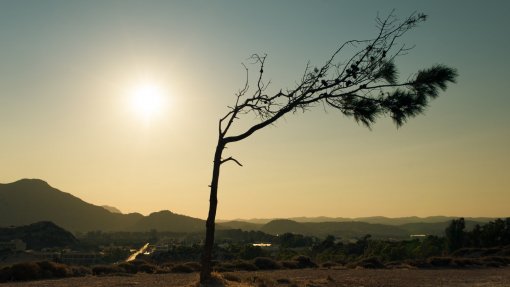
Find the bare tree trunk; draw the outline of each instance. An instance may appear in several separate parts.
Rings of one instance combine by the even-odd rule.
[[[212,251],[214,243],[215,225],[215,221],[217,206],[217,194],[220,170],[222,152],[225,146],[222,137],[219,138],[214,157],[212,180],[210,187],[210,203],[208,217],[206,223],[206,235],[202,257],[201,263],[202,267],[200,275],[200,283],[206,283],[211,277],[212,265],[211,267]]]

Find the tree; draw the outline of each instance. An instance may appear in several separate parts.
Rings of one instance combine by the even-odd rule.
[[[210,189],[210,204],[206,227],[206,236],[202,258],[202,269],[199,282],[206,284],[211,277],[211,256],[214,243],[215,221],[217,206],[217,194],[221,165],[231,161],[242,166],[238,160],[231,156],[224,158],[222,154],[227,145],[244,140],[259,130],[273,124],[287,114],[306,110],[321,105],[334,109],[362,124],[369,127],[381,116],[390,116],[398,127],[404,124],[408,119],[424,112],[430,100],[436,98],[441,90],[445,90],[448,83],[454,83],[457,75],[456,69],[439,64],[419,71],[404,81],[398,81],[397,70],[394,60],[399,56],[407,53],[411,48],[398,42],[402,36],[427,18],[425,14],[413,13],[401,22],[392,14],[385,18],[376,18],[378,33],[374,38],[365,40],[351,40],[338,47],[324,65],[315,68],[308,63],[301,78],[294,88],[270,94],[266,91],[269,84],[263,78],[267,55],[254,54],[251,58],[258,69],[255,88],[250,90],[249,81],[249,70],[245,65],[246,79],[244,87],[236,93],[235,103],[219,121],[217,143],[214,155],[212,178]],[[242,132],[234,133],[231,129],[240,118],[247,115],[255,115],[258,120]],[[339,58],[342,53],[347,53],[342,62]]]
[[[445,230],[446,241],[449,252],[452,252],[462,247],[463,247],[464,242],[465,238],[465,231],[464,233],[465,226],[465,222],[464,218],[459,218],[461,219],[451,221],[450,224]]]

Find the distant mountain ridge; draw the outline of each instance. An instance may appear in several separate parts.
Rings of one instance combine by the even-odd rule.
[[[24,179],[8,184],[0,184],[0,227],[28,225],[39,221],[50,221],[72,232],[103,231],[146,231],[155,230],[187,233],[205,231],[205,220],[173,213],[167,210],[152,213],[147,216],[137,213],[123,214],[109,211],[103,206],[97,206],[86,202],[70,194],[52,187],[43,180],[35,179]],[[287,219],[263,219],[224,221],[217,224],[217,229],[241,229],[247,231],[261,231],[273,235],[282,234],[288,232],[321,237],[328,235],[333,235],[344,238],[354,238],[370,234],[375,237],[388,238],[405,238],[412,234],[443,235],[445,229],[451,220],[458,217],[437,216],[424,218],[414,217],[390,218],[380,216],[363,218],[299,217]],[[470,229],[476,224],[482,224],[494,218],[466,218],[466,228]]]
[[[156,212],[146,216],[136,213],[125,214],[113,213],[100,206],[88,203],[70,194],[54,188],[44,181],[39,179],[23,179],[9,184],[0,184],[0,226],[19,226],[26,225],[41,221],[50,221],[72,232],[84,232],[97,230],[108,231],[147,231],[153,229],[157,229],[161,231],[189,232],[203,231],[205,224],[203,220],[173,213],[169,211]]]
[[[224,223],[233,222],[242,222],[263,225],[275,220],[290,220],[303,223],[310,222],[352,222],[352,221],[378,224],[393,225],[399,225],[411,223],[437,223],[449,221],[460,218],[462,216],[437,216],[419,217],[415,216],[403,217],[396,217],[394,218],[381,216],[363,217],[348,218],[346,217],[331,217],[320,216],[316,217],[300,217],[278,218],[261,218],[245,219],[223,220],[220,221]],[[467,220],[485,223],[497,219],[492,217],[463,217]]]
[[[106,205],[104,205],[100,206],[107,210],[113,213],[123,214],[122,213],[118,208],[112,206]]]

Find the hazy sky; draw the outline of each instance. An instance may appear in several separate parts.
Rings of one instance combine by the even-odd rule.
[[[509,94],[510,40],[508,36],[510,1],[176,1],[8,1],[0,0],[0,182],[5,183],[24,178],[41,178],[53,186],[94,204],[115,206],[124,212],[148,213],[164,209],[201,218],[206,218],[213,153],[217,136],[217,121],[233,102],[233,94],[242,86],[245,75],[241,64],[253,53],[268,53],[266,77],[272,81],[272,91],[292,87],[301,76],[308,61],[320,66],[343,41],[370,38],[376,33],[374,18],[394,10],[402,18],[417,10],[429,14],[429,20],[408,34],[402,41],[417,47],[397,62],[402,78],[419,69],[442,62],[459,70],[458,83],[432,102],[426,113],[397,130],[389,119],[381,119],[371,131],[336,112],[319,107],[304,114],[291,115],[242,142],[231,145],[224,155],[235,155],[245,166],[225,165],[220,180],[218,218],[237,218],[311,216],[335,216],[350,217],[380,215],[395,217],[412,215],[507,216],[510,199],[510,99]],[[131,94],[143,82],[153,83],[164,92],[165,99],[158,114],[149,120],[143,118],[129,105]]]

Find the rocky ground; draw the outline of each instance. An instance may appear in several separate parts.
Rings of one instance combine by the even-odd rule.
[[[434,287],[438,286],[449,287],[506,287],[510,286],[510,267],[504,268],[474,269],[426,269],[393,269],[389,270],[355,269],[331,270],[314,269],[294,270],[260,271],[256,272],[238,272],[222,273],[228,285],[237,286],[258,286],[262,287],[279,286],[289,286],[317,287],[321,286],[394,287],[413,286]],[[42,287],[51,286],[62,287],[66,286],[73,287],[97,286],[112,287],[135,287],[194,286],[198,280],[198,273],[189,274],[144,274],[109,276],[89,276],[85,277],[12,283],[2,283],[0,287]]]

